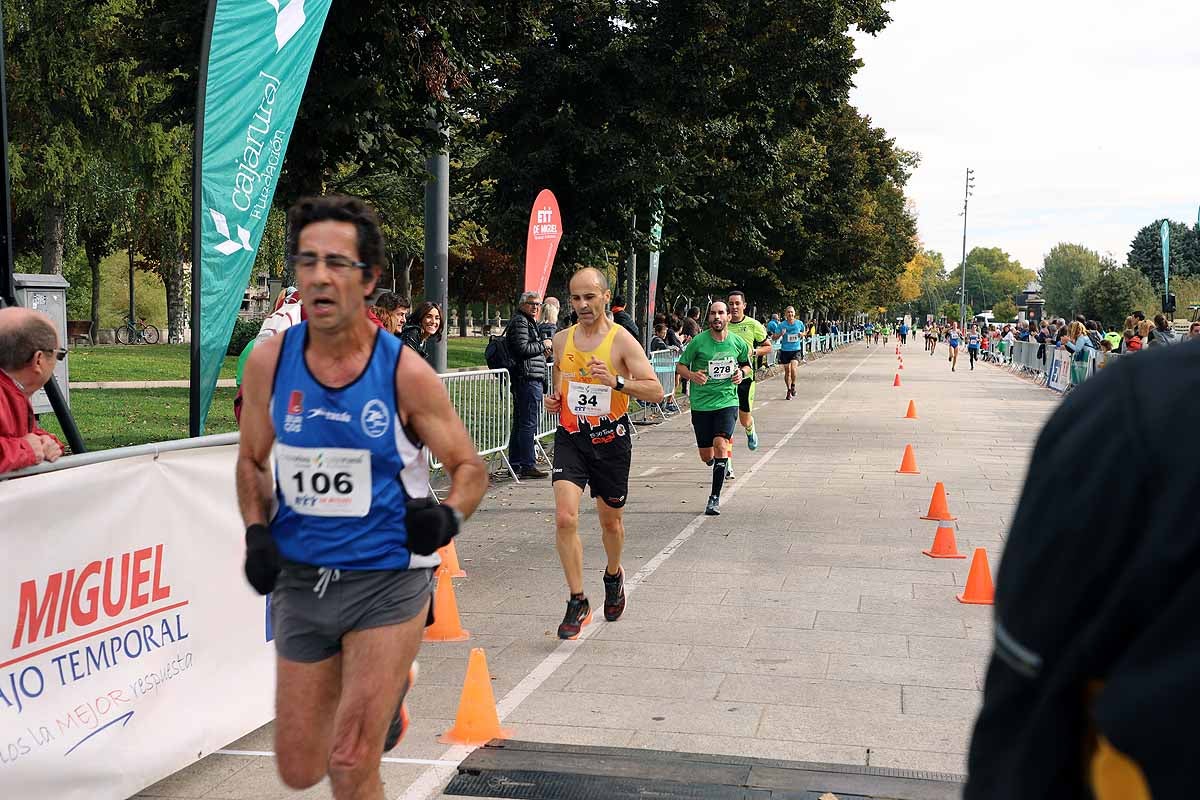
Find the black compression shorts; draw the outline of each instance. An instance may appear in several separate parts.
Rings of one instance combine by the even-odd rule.
[[[629,418],[625,416],[615,422],[604,422],[601,427],[593,429],[584,424],[579,433],[571,433],[560,427],[556,430],[553,460],[553,481],[568,480],[583,489],[591,485],[591,497],[600,499],[609,507],[617,509],[624,507],[627,499],[632,447]]]
[[[698,448],[703,449],[713,447],[713,440],[718,437],[731,440],[734,428],[737,422],[738,407],[731,406],[726,408],[708,411],[691,410],[691,418]]]

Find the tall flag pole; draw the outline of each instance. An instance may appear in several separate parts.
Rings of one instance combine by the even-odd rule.
[[[1162,247],[1163,270],[1164,276],[1164,297],[1169,293],[1169,273],[1170,229],[1168,220],[1164,220],[1161,225],[1160,232]]]
[[[193,437],[202,434],[217,380],[260,243],[299,106],[332,0],[210,0],[201,61],[194,146],[193,253],[191,313],[191,376],[189,430]]]

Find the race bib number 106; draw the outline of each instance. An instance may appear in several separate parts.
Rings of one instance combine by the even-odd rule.
[[[305,448],[289,446],[277,442],[275,446],[278,481],[285,503],[297,513],[311,516],[332,517],[363,517],[369,512],[371,501],[371,456],[369,450],[344,448]]]

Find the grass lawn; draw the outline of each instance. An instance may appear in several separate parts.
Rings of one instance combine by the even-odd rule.
[[[488,339],[484,337],[470,337],[466,338],[452,337],[447,340],[447,366],[452,369],[470,367],[486,367],[484,352]]]
[[[85,444],[90,451],[186,438],[188,434],[188,390],[184,388],[172,389],[74,390],[70,393],[72,412]],[[207,420],[207,433],[222,433],[236,430],[232,407],[236,389],[217,389]],[[44,428],[65,440],[54,414],[43,414],[40,421]]]
[[[69,357],[70,379],[74,382],[109,381],[132,381],[187,380],[189,376],[189,344],[160,344],[156,345],[105,345],[90,347],[84,346],[71,348]],[[236,357],[226,355],[220,374],[221,378],[236,378]]]

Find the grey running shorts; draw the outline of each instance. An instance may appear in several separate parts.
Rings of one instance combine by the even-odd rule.
[[[312,663],[324,660],[341,652],[341,638],[349,632],[402,623],[421,613],[427,614],[427,626],[432,620],[432,607],[429,601],[433,586],[433,569],[364,571],[360,570],[327,570],[287,561],[278,577],[271,601],[272,621],[277,654],[290,661]]]

